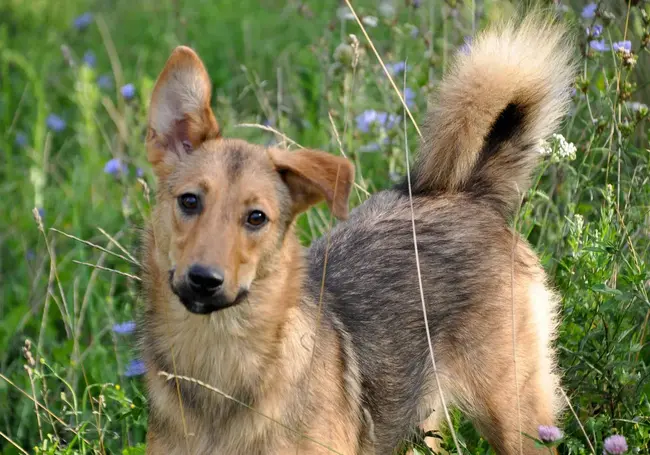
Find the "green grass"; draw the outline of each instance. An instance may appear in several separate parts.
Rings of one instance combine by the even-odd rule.
[[[79,263],[101,266],[131,275],[138,270],[128,254],[135,255],[139,228],[149,212],[153,179],[142,148],[148,99],[157,75],[175,44],[192,45],[205,61],[215,85],[214,109],[226,135],[263,143],[283,140],[258,128],[237,127],[239,123],[268,123],[300,144],[350,156],[359,168],[354,204],[364,200],[367,193],[389,186],[405,169],[405,137],[413,154],[418,137],[413,126],[361,133],[354,118],[368,108],[400,115],[403,110],[355,22],[337,18],[338,2],[249,0],[82,1],[4,0],[0,6],[0,367],[0,451],[4,454],[21,453],[15,444],[30,453],[143,453],[147,410],[141,377],[124,376],[129,362],[137,357],[134,337],[113,332],[114,323],[132,320],[141,304],[136,279]],[[584,2],[572,2],[562,16],[576,33],[575,53],[582,58],[571,113],[559,132],[577,147],[576,157],[560,157],[557,150],[539,166],[535,187],[528,194],[515,224],[535,248],[563,300],[558,350],[564,385],[575,413],[567,412],[561,424],[565,437],[558,447],[561,454],[580,454],[603,451],[603,439],[615,433],[626,436],[631,453],[650,454],[650,359],[649,332],[650,162],[648,109],[635,110],[628,102],[650,100],[650,70],[648,2],[624,1],[602,2],[596,19],[580,18]],[[416,93],[413,114],[422,121],[427,97],[465,36],[514,10],[507,1],[461,2],[425,1],[416,9],[407,1],[395,1],[392,12],[370,0],[354,2],[359,12],[378,17],[378,25],[367,29],[386,62],[408,61],[407,86]],[[637,63],[632,67],[620,53],[591,51],[583,28],[595,22],[605,26],[602,37],[608,43],[629,39]],[[464,453],[488,453],[490,449],[466,421],[456,412],[452,417]],[[306,244],[327,227],[325,212],[319,208],[300,218],[301,234]],[[121,158],[130,170],[116,177],[103,171],[111,158]],[[67,127],[58,133],[46,126],[50,113],[64,118]],[[74,19],[89,10],[95,19],[82,31],[72,26]],[[118,91],[126,83],[134,84],[137,96],[127,102]],[[83,63],[82,56],[90,49],[97,55],[94,69]],[[97,77],[110,74],[114,87],[100,88]],[[36,206],[44,211],[40,225],[31,212]],[[446,447],[455,452],[448,432],[442,432]],[[58,232],[60,231],[107,249],[101,250]],[[349,34],[359,38],[358,52]],[[363,151],[379,141],[377,151]]]

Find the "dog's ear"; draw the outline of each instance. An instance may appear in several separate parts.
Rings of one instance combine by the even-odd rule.
[[[294,152],[277,149],[268,149],[271,159],[282,176],[291,193],[294,215],[306,210],[311,206],[325,199],[332,213],[339,219],[347,219],[348,213],[349,197],[354,179],[354,166],[349,160],[320,151],[310,150],[302,150]]]
[[[159,77],[153,91],[149,111],[147,138],[147,146],[148,160],[159,174],[169,167],[175,157],[179,157],[199,147],[203,141],[220,137],[220,130],[210,106],[211,94],[211,83],[205,67],[196,53],[188,47],[180,46],[173,51]]]

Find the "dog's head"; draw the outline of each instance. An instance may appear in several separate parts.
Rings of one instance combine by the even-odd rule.
[[[158,179],[157,204],[154,214],[154,228],[157,253],[169,268],[170,286],[190,312],[204,314],[234,305],[244,298],[254,281],[268,274],[285,244],[285,235],[298,214],[324,199],[337,218],[346,218],[348,213],[348,199],[354,177],[354,168],[348,160],[319,151],[303,150],[292,152],[275,148],[266,148],[238,140],[222,138],[218,124],[210,107],[211,87],[209,77],[199,57],[190,48],[178,47],[172,54],[158,79],[151,98],[147,138],[147,155]]]

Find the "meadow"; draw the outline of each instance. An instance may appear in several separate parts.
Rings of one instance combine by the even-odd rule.
[[[91,454],[144,454],[147,410],[136,338],[138,312],[142,307],[138,275],[138,238],[153,201],[155,181],[143,151],[147,106],[156,76],[175,45],[186,44],[196,49],[208,68],[214,85],[213,108],[226,136],[295,148],[302,145],[348,156],[358,167],[352,205],[359,204],[371,193],[391,185],[405,173],[406,157],[417,153],[418,136],[373,50],[345,3],[332,0],[138,0],[1,0],[0,15],[0,453]],[[650,1],[612,0],[595,2],[555,1],[547,4],[572,30],[579,67],[569,115],[541,150],[534,186],[526,195],[513,225],[532,244],[562,299],[557,347],[568,407],[559,425],[562,434],[546,438],[561,454],[650,453],[650,213],[650,121]],[[417,122],[423,121],[427,100],[455,53],[467,51],[474,32],[512,13],[517,4],[503,0],[353,0],[353,6]],[[494,453],[461,414],[454,412],[451,417],[462,453]],[[330,217],[323,205],[301,216],[298,226],[305,245],[326,231]],[[446,428],[438,434],[449,453],[459,453]],[[417,436],[412,442],[416,454],[430,454]]]

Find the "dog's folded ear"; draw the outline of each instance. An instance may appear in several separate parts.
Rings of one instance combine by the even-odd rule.
[[[149,111],[147,142],[148,158],[156,170],[161,171],[173,156],[179,157],[184,153],[189,153],[206,140],[220,137],[219,127],[210,106],[211,94],[211,83],[203,63],[193,50],[184,46],[179,46],[173,51],[159,77],[153,91]]]
[[[301,150],[293,152],[279,149],[269,149],[269,154],[277,169],[281,174],[291,193],[294,215],[306,210],[311,206],[325,199],[334,216],[340,219],[346,219],[348,215],[349,197],[354,179],[354,165],[347,159],[320,151],[310,150]]]

